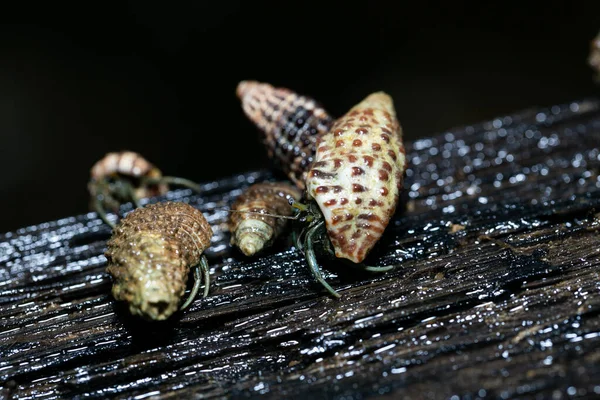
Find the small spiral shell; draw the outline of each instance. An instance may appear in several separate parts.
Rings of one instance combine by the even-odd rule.
[[[243,81],[238,84],[237,91],[237,96],[241,99],[242,107],[246,115],[263,133],[262,140],[267,149],[269,156],[275,163],[289,178],[296,185],[301,189],[305,188],[306,173],[313,161],[316,148],[316,141],[317,137],[326,133],[333,122],[333,118],[314,100],[308,97],[302,96],[286,88],[276,88],[269,84],[252,81]]]
[[[299,200],[302,194],[298,188],[283,182],[265,182],[250,186],[243,194],[238,197],[232,206],[233,211],[230,215],[229,226],[231,233],[231,244],[236,246],[247,256],[252,256],[269,247],[285,228],[287,221],[286,219],[260,215],[255,213],[265,213],[273,215],[289,216],[293,214],[289,199]]]
[[[176,202],[163,202],[136,209],[120,221],[107,245],[106,257],[108,261],[107,271],[113,278],[112,293],[116,300],[126,301],[132,314],[151,320],[164,320],[175,312],[185,291],[190,268],[198,264],[204,250],[209,246],[213,231],[201,212],[188,204]]]
[[[161,171],[139,154],[131,151],[123,151],[121,152],[112,152],[105,155],[102,159],[95,163],[91,170],[91,180],[88,186],[91,193],[94,197],[97,186],[94,184],[100,180],[118,176],[122,176],[132,178],[148,177],[149,178],[160,178],[162,175]],[[168,186],[164,184],[158,184],[154,185],[134,186],[135,195],[139,198],[143,198],[156,196],[164,194],[168,191]]]
[[[334,123],[329,133],[319,138],[315,160],[309,172],[307,180],[307,194],[316,201],[325,218],[328,235],[338,258],[346,258],[356,263],[362,262],[368,253],[379,239],[387,226],[396,208],[403,183],[406,159],[402,138],[402,131],[398,122],[391,97],[382,92],[376,92],[367,97]]]

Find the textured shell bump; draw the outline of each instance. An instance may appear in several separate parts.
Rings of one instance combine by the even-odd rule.
[[[325,219],[328,235],[338,258],[345,258],[356,263],[361,263],[381,236],[395,211],[403,183],[406,160],[401,128],[396,116],[392,98],[383,92],[377,92],[368,96],[335,122],[330,131],[318,140],[315,160],[308,174],[307,181],[307,194],[316,201]]]
[[[300,95],[288,89],[276,87],[269,84],[255,81],[241,81],[237,87],[237,95],[241,101],[243,110],[248,118],[257,126],[262,133],[262,142],[266,147],[269,156],[274,162],[289,178],[296,185],[301,189],[305,188],[306,173],[313,161],[316,148],[316,141],[319,136],[327,133],[334,120],[314,99]]]
[[[95,186],[92,184],[96,181],[117,176],[123,176],[131,178],[139,178],[143,177],[154,178],[160,178],[162,175],[161,171],[138,153],[130,151],[123,151],[121,152],[114,152],[108,153],[101,159],[94,164],[91,170],[91,180],[89,188],[94,196]],[[168,190],[167,185],[161,184],[141,186],[134,187],[135,195],[139,198],[145,198],[165,194]]]
[[[302,192],[294,186],[283,182],[264,182],[252,185],[238,197],[232,206],[229,222],[229,227],[231,234],[231,244],[236,246],[247,256],[252,256],[269,247],[284,230],[288,220],[283,218],[278,218],[259,214],[266,214],[282,216],[291,216],[293,212],[289,202],[290,198],[299,202]]]
[[[176,202],[163,202],[136,209],[127,215],[114,230],[113,235],[107,244],[106,256],[108,261],[107,271],[113,278],[112,292],[115,299],[127,302],[131,313],[150,320],[164,320],[175,312],[185,291],[190,268],[199,263],[203,252],[210,244],[213,231],[201,212],[188,204]]]

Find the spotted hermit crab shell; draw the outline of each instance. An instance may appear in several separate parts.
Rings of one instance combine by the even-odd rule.
[[[326,134],[333,122],[333,118],[313,99],[298,94],[288,89],[254,81],[241,81],[237,87],[237,95],[241,101],[243,110],[246,115],[259,129],[262,133],[262,142],[266,147],[269,156],[297,187],[304,190],[307,171],[313,161],[316,148],[317,137]]]
[[[267,214],[279,216],[290,216],[294,213],[289,200],[299,201],[302,195],[301,191],[294,186],[283,182],[263,182],[252,185],[238,197],[232,206],[229,222],[229,229],[231,233],[231,244],[236,246],[247,256],[254,256],[270,246],[282,232],[286,228],[287,219],[260,214]]]
[[[334,248],[336,257],[347,259],[355,263],[361,263],[383,233],[396,209],[403,182],[406,161],[401,128],[396,116],[392,98],[384,92],[376,92],[367,97],[334,123],[329,133],[319,138],[315,160],[308,174],[307,183],[307,195],[315,199],[325,219],[328,236]]]
[[[188,204],[177,202],[163,202],[136,209],[119,222],[107,244],[106,257],[108,261],[107,271],[113,278],[112,294],[116,300],[127,302],[131,313],[149,320],[165,320],[176,311],[186,288],[190,268],[199,264],[204,250],[209,246],[213,232],[209,224],[201,212]]]
[[[130,151],[109,152],[100,160],[95,163],[91,170],[91,180],[88,187],[92,195],[96,195],[95,190],[96,187],[94,183],[104,179],[109,179],[112,177],[123,176],[135,179],[144,177],[151,178],[158,178],[162,177],[161,171],[138,153]],[[165,194],[168,190],[168,185],[161,183],[160,184],[142,185],[134,187],[134,192],[137,198],[143,198],[156,196]]]

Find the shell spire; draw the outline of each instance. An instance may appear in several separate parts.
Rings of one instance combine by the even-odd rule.
[[[261,138],[267,149],[268,155],[296,186],[303,190],[305,187],[306,173],[313,161],[316,148],[317,137],[326,134],[333,122],[333,118],[314,100],[308,97],[300,95],[286,88],[276,87],[269,84],[248,80],[239,83],[235,92],[241,101],[244,113],[259,129],[262,133]]]
[[[308,196],[314,198],[325,218],[328,235],[338,258],[345,258],[355,263],[361,263],[382,235],[395,211],[403,183],[406,160],[401,128],[396,116],[392,98],[384,92],[377,92],[369,95],[353,107],[345,115],[338,119],[327,134],[319,138],[315,160],[308,174],[307,183]]]

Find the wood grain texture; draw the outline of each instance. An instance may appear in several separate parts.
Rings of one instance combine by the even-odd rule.
[[[592,397],[600,392],[600,102],[587,100],[501,117],[485,123],[454,129],[407,145],[408,168],[402,202],[384,236],[367,259],[371,265],[398,265],[393,272],[375,275],[353,272],[334,263],[322,265],[327,280],[344,296],[333,300],[313,281],[300,252],[278,246],[258,260],[248,260],[232,251],[224,226],[228,213],[216,209],[228,206],[248,185],[270,178],[268,173],[257,172],[203,185],[204,195],[199,198],[186,189],[168,193],[165,198],[189,203],[203,212],[215,233],[207,251],[213,280],[210,297],[197,299],[180,317],[165,324],[142,325],[115,304],[103,254],[110,230],[92,213],[20,229],[0,236],[0,396],[7,398],[265,398],[321,398],[344,399],[385,398],[543,398]]]

